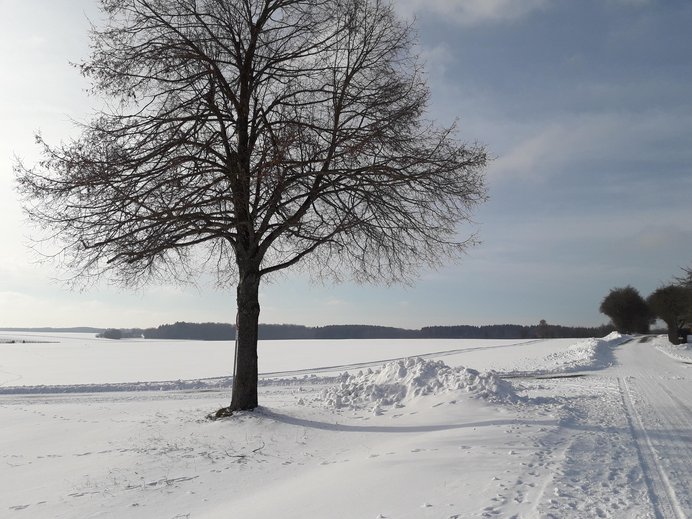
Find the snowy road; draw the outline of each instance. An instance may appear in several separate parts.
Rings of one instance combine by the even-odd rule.
[[[555,380],[548,385],[546,393],[564,398],[568,410],[559,428],[550,432],[536,442],[536,455],[518,481],[524,483],[515,485],[513,499],[517,506],[498,510],[509,514],[518,511],[518,517],[590,517],[680,519],[692,517],[692,405],[692,365],[662,354],[647,338],[639,338],[615,348],[613,367],[600,372],[587,373],[584,378]],[[530,488],[524,482],[533,478],[534,482]]]
[[[641,467],[655,512],[656,517],[673,517],[681,519],[692,517],[692,502],[689,495],[692,488],[692,383],[690,379],[690,365],[663,355],[646,342],[636,342],[621,348],[617,355],[618,365],[615,370],[618,380],[627,417],[640,457]]]

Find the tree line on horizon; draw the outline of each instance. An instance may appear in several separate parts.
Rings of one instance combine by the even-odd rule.
[[[577,327],[548,324],[544,319],[537,325],[522,325],[508,324],[475,326],[471,325],[439,326],[429,326],[418,329],[407,329],[394,327],[370,325],[332,325],[313,327],[291,324],[259,324],[259,340],[358,339],[524,339],[601,337],[614,330],[613,326],[605,325],[594,327]],[[190,340],[235,340],[236,326],[228,323],[199,323],[177,322],[173,324],[165,324],[154,328],[108,329],[97,336],[111,339],[132,338]]]

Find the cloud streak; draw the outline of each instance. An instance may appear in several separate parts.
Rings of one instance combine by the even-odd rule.
[[[656,175],[658,171],[667,167],[670,161],[683,162],[692,161],[692,151],[686,152],[684,146],[677,147],[675,152],[669,149],[692,132],[692,124],[688,118],[680,115],[653,111],[637,113],[570,114],[544,122],[522,123],[509,123],[504,127],[509,139],[514,135],[513,141],[490,167],[490,176],[495,182],[509,179],[538,181],[561,175],[571,174],[574,170],[587,164],[590,171],[607,173],[609,177],[616,181],[645,179],[660,184],[667,180]],[[675,171],[672,167],[667,170],[667,179],[683,180],[684,171]]]
[[[405,16],[418,15],[432,13],[464,26],[471,26],[492,23],[502,23],[513,22],[534,12],[545,8],[550,4],[549,0],[400,0],[396,5]]]

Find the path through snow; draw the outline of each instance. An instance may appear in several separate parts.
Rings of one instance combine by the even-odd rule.
[[[613,367],[581,378],[545,380],[528,391],[535,396],[548,395],[565,403],[566,409],[559,427],[548,431],[532,445],[537,451],[514,487],[491,512],[499,517],[578,517],[682,519],[692,517],[692,405],[692,380],[689,364],[661,353],[669,347],[664,339],[656,338],[652,343],[648,337],[634,339],[614,349]]]

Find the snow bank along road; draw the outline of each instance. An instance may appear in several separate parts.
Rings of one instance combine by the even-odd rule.
[[[422,358],[391,362],[379,370],[368,358],[353,365],[351,376],[322,375],[323,369],[303,369],[296,378],[280,373],[261,382],[261,410],[210,423],[202,416],[228,402],[228,388],[191,382],[133,385],[85,386],[86,393],[73,384],[62,395],[57,388],[3,387],[0,396],[0,518],[241,518],[245,519],[366,518],[647,518],[692,518],[692,351],[685,348],[672,349],[663,337],[593,341],[545,341],[477,347],[421,350]],[[21,369],[21,358],[11,365],[12,379],[31,380],[34,375]],[[512,384],[478,371],[499,366]],[[142,366],[156,359],[128,357],[127,361]],[[56,371],[61,369],[58,351],[51,355]],[[177,390],[132,391],[139,387]]]

